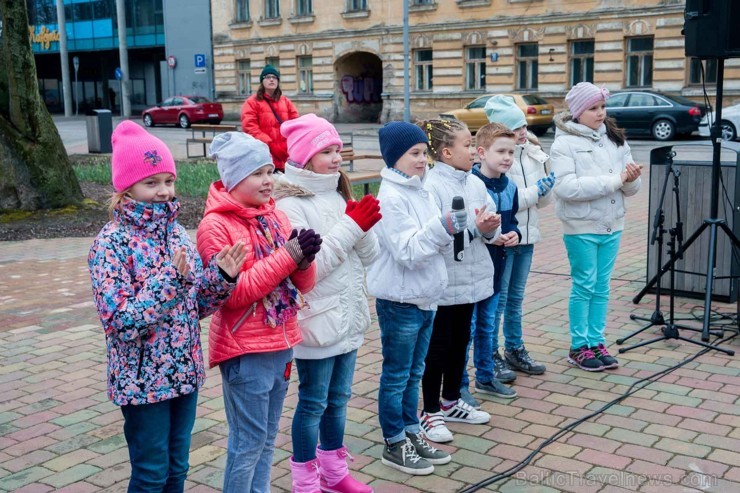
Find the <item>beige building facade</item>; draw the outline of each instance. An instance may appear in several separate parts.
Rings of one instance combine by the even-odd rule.
[[[702,93],[701,63],[705,67],[707,92],[713,96],[717,62],[684,57],[683,18],[684,0],[409,0],[409,65],[410,111],[413,118],[433,117],[447,110],[461,107],[481,95],[491,93],[538,93],[560,107],[570,86],[584,79],[611,89],[646,88],[700,100]],[[313,112],[337,122],[383,122],[404,117],[403,0],[211,0],[212,12],[216,96],[230,116],[238,115],[244,99],[257,90],[260,72],[268,62],[280,68],[282,88],[302,113]],[[725,94],[728,101],[740,98],[740,59],[726,61]]]

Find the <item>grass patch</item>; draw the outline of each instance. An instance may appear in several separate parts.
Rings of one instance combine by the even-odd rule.
[[[196,159],[198,160],[176,161],[177,172],[176,191],[178,195],[194,197],[206,197],[211,183],[220,179],[215,162],[208,159]],[[82,182],[91,182],[109,186],[112,180],[111,173],[110,158],[101,156],[87,156],[74,160],[73,168],[78,180]],[[364,194],[364,185],[353,185],[353,195],[357,198],[361,198]],[[376,197],[379,189],[379,183],[370,183],[369,192]]]
[[[219,179],[217,167],[213,161],[205,159],[181,161],[176,162],[177,171],[178,175],[176,185],[177,194],[194,197],[206,197],[210,184]],[[72,165],[78,180],[82,182],[91,182],[106,185],[112,182],[110,158],[97,156],[86,159],[79,159]]]

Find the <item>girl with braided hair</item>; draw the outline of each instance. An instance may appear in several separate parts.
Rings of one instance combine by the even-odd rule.
[[[464,199],[467,226],[464,230],[464,256],[459,262],[450,255],[444,256],[449,282],[440,301],[433,327],[422,384],[424,406],[420,421],[421,429],[428,440],[436,442],[449,442],[454,438],[446,425],[447,421],[475,424],[484,424],[490,420],[490,414],[472,407],[461,398],[460,383],[464,369],[474,304],[493,295],[494,267],[486,245],[494,242],[500,234],[500,215],[496,214],[496,207],[483,182],[471,173],[476,151],[471,134],[466,125],[458,120],[428,120],[417,123],[427,135],[434,164],[425,183],[425,189],[430,192],[441,215],[451,212],[454,197],[459,196]]]

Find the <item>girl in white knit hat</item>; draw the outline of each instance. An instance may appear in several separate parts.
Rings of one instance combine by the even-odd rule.
[[[571,343],[568,362],[586,371],[600,371],[618,366],[618,362],[607,350],[604,336],[611,275],[617,255],[624,223],[625,207],[624,198],[636,194],[640,187],[641,165],[635,164],[623,132],[606,114],[605,102],[609,95],[608,90],[583,81],[572,88],[565,98],[569,111],[556,116],[556,135],[551,149],[552,169],[557,177],[554,189],[557,217],[562,221],[565,244],[571,266],[572,288],[569,303]]]

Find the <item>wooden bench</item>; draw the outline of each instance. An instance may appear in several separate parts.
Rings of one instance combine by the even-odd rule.
[[[348,172],[354,172],[354,162],[360,160],[382,160],[382,156],[378,154],[355,154],[353,146],[353,133],[340,134],[343,143],[343,147],[341,153],[343,159],[342,166],[348,167]]]
[[[365,195],[370,193],[370,185],[373,183],[381,183],[381,178],[380,171],[352,171],[348,172],[344,172],[348,175],[351,185],[363,185],[363,189]]]
[[[216,135],[223,132],[236,131],[237,129],[236,125],[220,124],[192,124],[190,128],[192,134],[186,141],[186,152],[188,158],[193,157],[207,156],[206,146],[211,143]],[[190,144],[198,144],[202,145],[202,154],[195,155],[191,155],[190,150]]]

